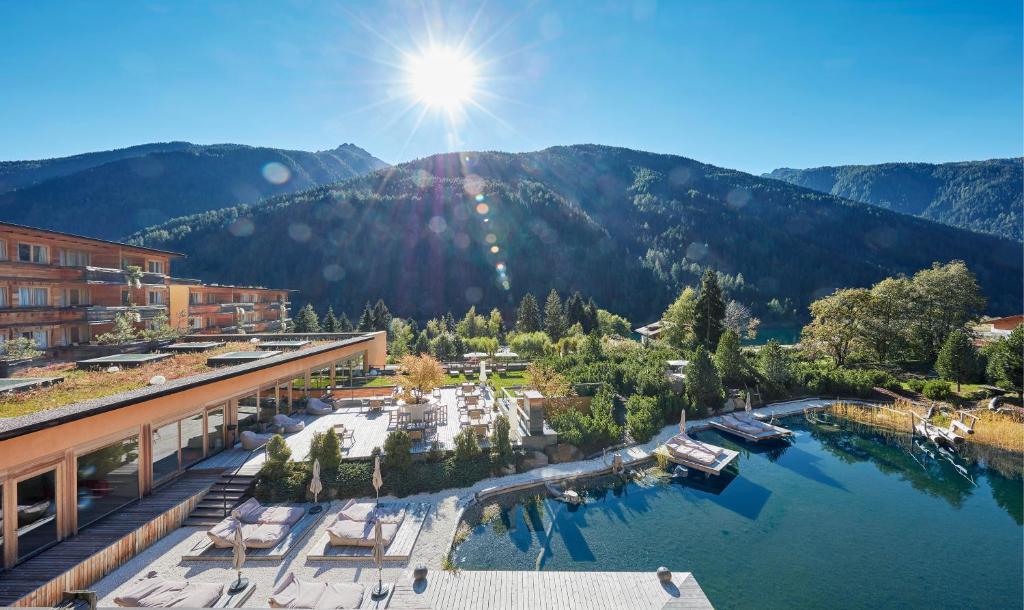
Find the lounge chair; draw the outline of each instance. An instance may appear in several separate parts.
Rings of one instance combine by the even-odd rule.
[[[359,521],[339,519],[331,526],[327,530],[331,546],[346,546],[373,547],[375,542],[375,524],[371,521]],[[382,537],[385,547],[393,541],[400,525],[392,523],[381,523]]]
[[[174,607],[211,608],[215,606],[223,594],[224,584],[173,580],[160,577],[154,572],[150,572],[147,576],[135,582],[114,599],[114,603],[122,607],[165,608]]]
[[[364,586],[356,583],[326,583],[303,581],[296,578],[293,572],[289,572],[275,587],[271,596],[268,601],[270,607],[275,608],[335,609],[348,608],[357,608],[361,606],[364,594]]]
[[[721,450],[711,445],[706,444],[691,438],[684,432],[673,437],[666,442],[666,446],[670,453],[685,461],[690,461],[707,466],[713,464],[721,454]]]
[[[377,506],[374,502],[358,502],[351,500],[344,505],[337,515],[337,520],[362,521],[367,521],[372,522],[378,519],[383,524],[398,524],[405,518],[405,509],[382,508]]]
[[[243,542],[247,548],[273,548],[284,539],[290,529],[290,525],[284,524],[250,524],[242,523],[232,517],[227,517],[209,530],[207,534],[216,548],[233,548],[235,530],[241,528]]]
[[[254,450],[268,442],[274,435],[272,434],[261,434],[248,430],[241,432],[239,440],[243,448],[250,451]]]
[[[305,509],[301,507],[287,506],[263,506],[254,498],[250,498],[235,508],[243,524],[278,524],[291,526],[298,522],[305,514]]]
[[[285,433],[293,433],[298,432],[304,429],[304,422],[301,420],[292,418],[284,414],[277,414],[272,419],[273,424]]]
[[[305,409],[306,413],[315,416],[320,416],[332,414],[333,412],[332,406],[314,397],[308,399]]]

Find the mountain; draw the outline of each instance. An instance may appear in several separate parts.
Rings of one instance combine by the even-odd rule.
[[[333,150],[317,152],[294,151],[229,144],[197,145],[186,143],[147,144],[127,149],[37,162],[13,162],[0,165],[0,177],[5,183],[23,186],[0,194],[0,220],[109,239],[117,239],[148,226],[176,217],[294,192],[364,174],[388,165],[355,145],[345,144]]]
[[[382,297],[394,311],[421,319],[448,310],[498,306],[508,313],[527,290],[543,297],[550,289],[582,291],[603,306],[642,322],[656,318],[681,286],[696,284],[704,266],[719,270],[727,293],[764,313],[775,298],[789,311],[805,312],[807,303],[841,286],[868,285],[888,275],[914,272],[935,262],[962,258],[978,276],[994,313],[1021,311],[1022,255],[1020,243],[950,227],[772,180],[680,157],[582,144],[520,154],[473,152],[436,155],[331,185],[247,205],[176,219],[133,236],[134,242],[186,252],[190,257],[182,263],[188,275],[228,282],[255,283],[300,289],[299,303],[307,301],[357,314],[364,302]]]
[[[1021,241],[1024,218],[1024,173],[1021,158],[936,164],[918,163],[894,163],[797,169],[781,168],[764,175],[797,185],[958,227],[997,235]]]

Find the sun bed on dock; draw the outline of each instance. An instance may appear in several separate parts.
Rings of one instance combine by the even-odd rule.
[[[708,475],[719,475],[738,456],[738,452],[699,441],[682,432],[671,438],[663,445],[658,447],[655,452],[665,456],[670,462],[703,472]]]
[[[404,561],[409,559],[431,505],[426,503],[381,502],[376,509],[373,503],[351,501],[344,506],[326,532],[311,548],[307,556],[308,561],[355,560],[367,560],[372,557],[373,535],[373,524],[376,519],[381,521],[386,540],[384,561]]]
[[[708,424],[717,429],[729,433],[752,442],[780,439],[792,435],[791,431],[785,428],[759,420],[745,413],[729,413],[709,420]]]
[[[224,583],[219,583],[171,580],[158,576],[154,571],[134,582],[113,600],[120,607],[163,608],[179,607],[190,608],[231,608],[240,607],[251,595],[255,588],[255,584],[250,584],[238,593],[229,593]]]

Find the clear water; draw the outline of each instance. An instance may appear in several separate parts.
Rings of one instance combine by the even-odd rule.
[[[740,342],[744,345],[765,345],[769,340],[773,339],[783,345],[796,344],[799,340],[802,328],[799,324],[794,326],[787,326],[759,328],[757,333],[754,339],[745,339]]]
[[[520,570],[654,571],[659,565],[692,572],[717,608],[869,608],[912,607],[945,608],[1021,608],[1024,592],[1021,457],[991,455],[988,461],[953,459],[965,468],[967,479],[940,453],[927,454],[904,437],[879,434],[846,425],[810,424],[800,417],[785,421],[797,433],[795,444],[768,449],[743,445],[710,431],[699,435],[704,440],[741,451],[737,475],[706,483],[703,478],[678,481],[660,475],[629,484],[603,482],[585,491],[586,505],[574,508],[533,494],[507,498],[499,517],[474,528],[469,538],[455,549],[453,559],[463,569]]]

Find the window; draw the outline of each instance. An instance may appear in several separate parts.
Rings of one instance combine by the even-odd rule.
[[[48,289],[44,288],[37,288],[21,287],[19,290],[19,306],[23,307],[36,306],[46,306],[48,303]]]
[[[202,321],[202,317],[192,317],[189,322],[191,328],[195,330],[200,330],[203,328]]]
[[[126,306],[131,304],[130,293],[126,288],[121,291],[121,303]]]
[[[87,298],[85,298],[85,291],[77,288],[64,290],[64,306],[69,307],[87,304]]]
[[[147,261],[147,270],[149,273],[164,274],[164,266],[163,261],[149,260],[151,261]]]
[[[8,260],[7,240],[0,240],[0,260]],[[2,548],[2,544],[0,544],[0,548]]]
[[[224,438],[224,429],[225,409],[223,405],[207,411],[207,451],[209,456],[220,451],[224,448],[225,443]]]
[[[163,291],[148,291],[148,303],[152,305],[156,305],[163,304]]]
[[[255,395],[250,395],[238,400],[237,419],[238,433],[248,430],[255,432],[259,432],[259,410],[256,404],[256,399]]]
[[[189,305],[198,305],[202,304],[202,294],[194,292],[189,292]]]
[[[79,267],[88,266],[90,263],[90,257],[89,253],[82,251],[62,249],[60,252],[60,266],[72,266]]]
[[[18,243],[18,260],[22,262],[44,263],[48,263],[48,251],[47,247],[38,245]]]
[[[181,435],[181,449],[182,467],[186,467],[202,459],[204,454],[204,439],[205,435],[203,414],[200,413],[180,421]]]
[[[22,337],[34,341],[37,347],[44,348],[50,346],[48,341],[49,337],[48,332],[44,330],[39,330],[35,331],[22,332]]]
[[[77,509],[79,530],[95,521],[140,498],[139,481],[139,444],[137,435],[77,457]]]
[[[10,305],[9,296],[7,287],[0,287],[0,307],[9,307]]]
[[[152,474],[154,483],[164,479],[178,471],[178,451],[179,447],[178,422],[174,422],[153,430],[152,443]]]
[[[18,560],[22,560],[56,543],[58,538],[57,519],[56,480],[55,470],[48,471],[21,481],[17,485],[17,511],[16,515],[17,553]]]

